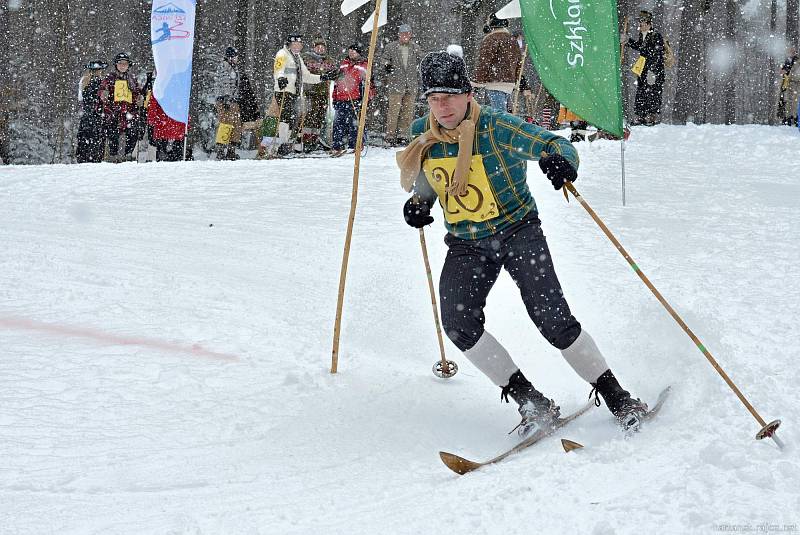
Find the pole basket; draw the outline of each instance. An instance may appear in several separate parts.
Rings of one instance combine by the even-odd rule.
[[[774,435],[781,422],[780,420],[774,420],[763,427],[756,435],[756,439],[760,440],[766,438],[772,438]]]
[[[445,370],[443,361],[437,360],[433,366],[432,370],[435,375],[440,378],[446,379],[452,377],[456,374],[458,370],[458,366],[454,361],[450,360],[446,360],[447,366]]]

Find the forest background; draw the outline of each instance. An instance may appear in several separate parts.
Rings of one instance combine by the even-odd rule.
[[[0,0],[0,159],[9,164],[71,163],[79,114],[76,89],[85,63],[98,58],[108,62],[122,50],[132,55],[135,73],[153,69],[148,27],[152,0],[132,0],[116,3],[94,0]],[[618,0],[620,31],[627,16],[630,21],[628,32],[635,33],[638,10],[653,11],[655,27],[671,42],[677,63],[667,74],[661,120],[666,123],[775,124],[780,77],[778,72],[790,46],[798,46],[798,0],[652,0],[646,1]],[[205,147],[213,125],[211,85],[214,71],[227,46],[235,46],[241,52],[245,70],[261,103],[266,104],[272,90],[272,61],[288,32],[298,30],[309,38],[319,35],[329,40],[329,53],[342,58],[346,47],[355,41],[369,42],[359,29],[373,7],[369,3],[346,17],[341,14],[339,0],[198,0],[197,10],[190,140],[195,147]],[[485,18],[508,0],[388,0],[389,22],[379,31],[379,48],[397,37],[397,28],[402,21],[413,26],[414,38],[425,51],[441,50],[450,44],[461,44],[470,70],[473,66]],[[634,88],[630,69],[635,53],[626,49],[623,68],[626,115],[631,116]],[[370,116],[370,128],[380,132],[384,99],[378,99]],[[519,28],[520,20],[514,20],[511,28]]]

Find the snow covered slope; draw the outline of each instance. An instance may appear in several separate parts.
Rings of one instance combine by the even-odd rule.
[[[797,455],[800,291],[798,283],[800,209],[800,140],[795,129],[757,126],[636,127],[627,148],[628,207],[620,206],[619,143],[602,141],[580,146],[582,166],[576,186],[767,421],[781,417],[787,452],[753,438],[759,426],[576,202],[566,204],[532,164],[528,173],[561,281],[574,313],[596,340],[625,386],[649,401],[668,383],[675,392],[653,425],[630,441],[623,439],[602,407],[523,454],[464,477],[453,475],[437,458],[441,449],[482,461],[514,444],[506,434],[519,420],[514,407],[447,342],[448,355],[462,370],[447,382],[431,375],[438,353],[417,232],[401,221],[402,192],[391,152],[373,149],[362,162],[361,185],[348,280],[338,375],[328,374],[342,248],[350,201],[352,156],[339,159],[22,167],[0,168],[0,520],[2,534],[314,534],[705,533],[766,524],[800,532],[800,460]],[[589,389],[536,332],[507,273],[502,275],[487,304],[488,328],[508,347],[529,378],[568,411],[585,402]],[[426,230],[434,272],[440,269],[444,253],[442,218],[437,208],[435,224]],[[560,437],[582,442],[587,448],[565,455]]]

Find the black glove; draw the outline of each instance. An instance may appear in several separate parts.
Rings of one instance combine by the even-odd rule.
[[[391,74],[394,70],[394,68],[392,64],[388,63],[389,64],[386,64],[384,68],[386,74]]]
[[[334,81],[338,78],[339,74],[339,69],[337,68],[323,73],[320,76],[321,81]]]
[[[562,188],[565,182],[574,182],[577,178],[577,172],[567,159],[558,154],[552,154],[542,158],[538,162],[541,169],[546,175],[551,182],[554,188],[558,190]]]
[[[278,87],[282,92],[288,85],[288,79],[284,77],[279,77],[277,80]]]
[[[430,210],[431,206],[428,201],[419,200],[412,196],[405,204],[403,208],[404,219],[409,226],[420,229],[432,223],[434,219],[430,214]]]

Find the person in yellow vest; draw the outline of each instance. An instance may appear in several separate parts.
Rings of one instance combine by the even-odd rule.
[[[119,162],[131,159],[131,155],[138,140],[138,120],[139,108],[143,103],[141,90],[131,70],[132,62],[129,55],[125,53],[118,53],[114,59],[114,68],[106,77],[101,84],[100,97],[103,102],[106,121],[105,126],[110,161]]]
[[[240,105],[240,94],[241,86],[239,56],[237,49],[229,46],[225,50],[223,59],[215,71],[213,93],[218,121],[218,125],[215,136],[216,160],[235,160],[240,157],[235,152],[241,141],[242,131],[242,123]]]

